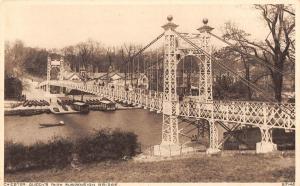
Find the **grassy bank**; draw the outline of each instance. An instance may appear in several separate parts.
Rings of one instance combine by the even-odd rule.
[[[153,162],[138,162],[133,160],[125,161],[109,161],[98,163],[87,164],[83,166],[81,171],[76,171],[69,167],[60,170],[56,169],[50,169],[41,171],[35,170],[24,172],[19,172],[12,174],[5,174],[5,181],[56,181],[60,182],[67,181],[102,181],[125,182],[274,182],[295,181],[295,158],[294,154],[283,156],[279,154],[271,155],[240,154],[216,156],[208,156],[201,154],[196,154],[183,159]]]

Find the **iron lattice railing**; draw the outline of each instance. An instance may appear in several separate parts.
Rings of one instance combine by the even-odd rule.
[[[233,123],[238,123],[247,125],[260,126],[264,125],[270,128],[280,128],[292,130],[295,130],[295,105],[291,103],[286,103],[282,104],[278,103],[260,102],[232,101],[213,101],[205,103],[196,98],[192,98],[178,103],[178,114],[176,115],[190,118],[205,119],[214,119],[215,121],[219,121]],[[163,93],[150,90],[136,89],[126,91],[123,86],[102,86],[87,84],[80,82],[51,80],[51,81],[40,82],[39,87],[49,85],[65,87],[70,89],[74,89],[109,98],[115,101],[124,101],[131,104],[138,105],[151,110],[160,113],[163,111]]]

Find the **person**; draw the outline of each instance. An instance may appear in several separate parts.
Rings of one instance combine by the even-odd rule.
[[[197,136],[196,135],[192,135],[191,141],[196,141],[197,140]]]
[[[72,168],[78,171],[81,171],[81,164],[79,160],[79,155],[77,153],[73,153],[72,155],[71,166]]]

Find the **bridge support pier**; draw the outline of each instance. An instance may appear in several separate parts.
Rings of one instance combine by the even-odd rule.
[[[209,133],[210,131],[209,139],[209,143],[210,141],[209,147],[206,152],[208,154],[214,154],[219,152],[221,150],[218,147],[218,132],[215,121],[211,120],[213,121],[209,121],[209,126],[210,128]]]
[[[154,155],[163,156],[169,156],[176,155],[180,155],[180,149],[178,135],[178,121],[177,116],[167,115],[168,114],[163,114],[162,134],[162,143],[159,145],[155,145],[154,148]]]
[[[163,118],[162,135],[162,145],[167,144],[167,145],[174,144],[179,144],[178,129],[178,120],[177,116],[175,116],[163,114]]]
[[[262,127],[260,127],[261,137],[261,142],[256,143],[256,153],[267,153],[272,152],[277,150],[277,145],[273,143],[272,138],[272,129],[268,127],[264,126]]]
[[[154,155],[159,156],[172,156],[181,155],[185,153],[192,152],[194,148],[190,147],[187,147],[179,143],[178,128],[178,120],[177,116],[168,115],[164,114],[163,117],[162,139],[162,143],[159,145],[155,145],[154,148]]]

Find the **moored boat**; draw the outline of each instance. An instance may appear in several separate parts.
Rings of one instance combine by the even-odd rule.
[[[41,128],[42,127],[52,127],[59,126],[63,126],[66,124],[62,121],[58,122],[60,123],[52,123],[54,124],[46,123],[41,123],[39,124]]]
[[[47,109],[43,109],[39,110],[35,109],[31,109],[29,110],[23,110],[19,111],[19,115],[22,116],[29,116],[41,114],[45,112],[46,112]]]

